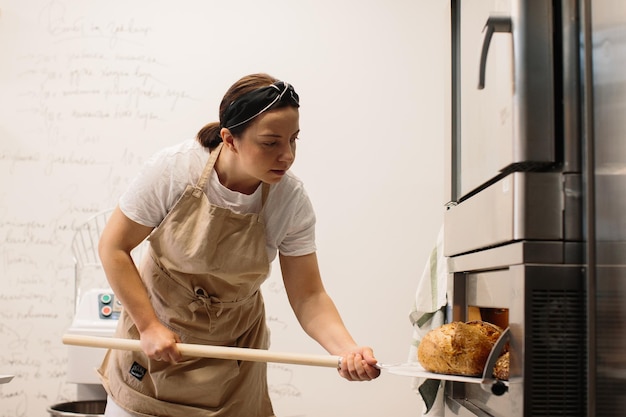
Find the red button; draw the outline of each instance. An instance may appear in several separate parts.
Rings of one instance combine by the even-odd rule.
[[[101,314],[106,317],[110,316],[112,313],[112,308],[109,306],[103,306],[101,309]]]

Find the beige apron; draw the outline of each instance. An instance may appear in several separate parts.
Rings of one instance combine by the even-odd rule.
[[[197,185],[189,186],[162,222],[150,235],[150,255],[145,258],[141,268],[141,275],[157,315],[163,324],[179,334],[183,343],[191,343],[241,347],[268,348],[269,344],[263,301],[259,288],[269,272],[264,225],[262,216],[269,186],[263,183],[261,214],[240,214],[210,204],[204,190],[221,149],[221,145],[211,154]],[[178,364],[150,360],[141,352],[110,350],[100,369],[105,389],[117,404],[139,415],[178,417],[263,417],[274,416],[268,393],[265,363],[199,358],[186,358]],[[139,338],[138,331],[128,315],[122,313],[115,337]]]

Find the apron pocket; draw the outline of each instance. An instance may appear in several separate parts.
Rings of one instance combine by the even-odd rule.
[[[171,364],[167,362],[151,360],[142,352],[115,350],[109,352],[108,365],[108,371],[117,374],[123,384],[135,391],[147,396],[166,402],[209,409],[222,407],[232,392],[240,383],[240,368],[237,361],[211,358],[187,358],[176,364]],[[123,337],[139,339],[139,334],[135,325],[126,314],[122,314],[120,330],[126,333]]]
[[[124,384],[134,391],[163,402],[207,409],[215,409],[223,407],[227,401],[232,390],[236,389],[238,384],[239,368],[237,361],[233,360],[210,359],[204,358],[191,358],[175,364],[147,359],[141,352],[118,352],[116,354],[117,369]],[[127,404],[134,409],[142,409],[140,404]]]
[[[193,358],[174,364],[151,361],[151,367],[149,371],[149,375],[155,387],[155,398],[163,401],[182,404],[204,408],[219,408],[225,405],[233,390],[237,388],[239,372],[238,362],[234,360],[229,360],[205,358]]]

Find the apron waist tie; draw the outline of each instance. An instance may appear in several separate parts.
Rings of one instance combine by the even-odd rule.
[[[209,314],[211,306],[219,304],[219,309],[215,315],[219,318],[225,308],[235,308],[245,303],[258,293],[258,290],[247,297],[236,301],[224,301],[214,296],[209,295],[202,287],[194,287],[194,293],[196,296],[196,300],[192,301],[187,307],[194,313],[198,308],[204,307],[210,319],[210,314]]]

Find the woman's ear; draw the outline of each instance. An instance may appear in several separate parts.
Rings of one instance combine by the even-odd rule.
[[[220,135],[221,135],[224,146],[225,146],[232,150],[235,150],[234,141],[234,137],[230,131],[230,130],[226,128],[222,128],[220,131]]]

